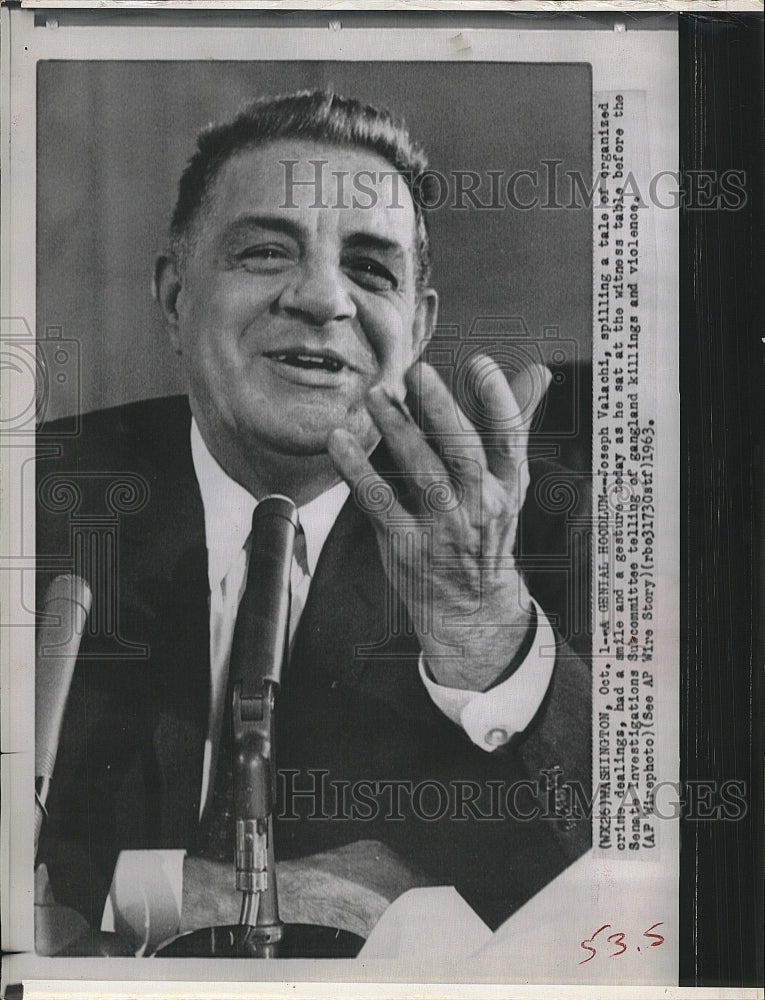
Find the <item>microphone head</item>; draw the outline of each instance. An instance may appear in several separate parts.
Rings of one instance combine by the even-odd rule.
[[[298,514],[296,505],[289,497],[278,494],[271,494],[260,501],[254,511],[252,524],[254,529],[256,524],[268,518],[279,517],[284,519],[291,523],[296,531],[298,526]]]
[[[35,776],[52,777],[60,731],[67,699],[73,676],[81,639],[92,602],[92,593],[87,583],[78,576],[68,574],[56,577],[47,589],[41,611],[45,618],[38,631],[35,661],[35,733],[36,737]]]
[[[89,614],[92,603],[92,592],[87,582],[81,577],[74,574],[62,574],[54,578],[48,588],[45,595],[43,609],[44,613],[56,613],[49,610],[51,605],[59,601],[80,605],[86,616]]]

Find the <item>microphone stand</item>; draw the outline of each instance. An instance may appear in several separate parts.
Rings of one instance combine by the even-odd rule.
[[[253,698],[243,698],[240,684],[235,686],[233,696],[234,786],[234,799],[236,820],[235,841],[236,889],[243,893],[239,925],[245,929],[242,945],[253,950],[253,957],[270,958],[277,956],[279,943],[284,936],[284,926],[279,918],[273,836],[273,808],[275,796],[275,776],[271,751],[273,743],[273,717],[275,684],[264,680],[260,693]]]

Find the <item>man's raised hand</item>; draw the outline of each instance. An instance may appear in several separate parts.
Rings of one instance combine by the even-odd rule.
[[[434,369],[421,361],[410,369],[407,379],[421,427],[402,403],[383,385],[373,386],[366,404],[398,469],[396,494],[388,503],[362,504],[374,524],[385,569],[407,608],[431,673],[441,685],[485,691],[508,666],[522,643],[531,619],[528,593],[518,571],[513,554],[519,516],[528,487],[527,444],[531,419],[549,384],[550,372],[542,365],[529,366],[508,382],[498,365],[483,354],[470,359],[464,383],[471,410],[481,415],[471,424]],[[331,433],[328,448],[335,466],[361,500],[365,496],[385,496],[392,488],[373,468],[357,440],[343,429]]]

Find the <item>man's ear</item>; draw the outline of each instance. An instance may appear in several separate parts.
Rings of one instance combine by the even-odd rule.
[[[426,287],[421,291],[416,308],[413,329],[413,353],[415,360],[419,358],[434,332],[437,320],[439,299],[437,293],[434,288]]]
[[[180,355],[182,351],[177,308],[177,299],[182,287],[182,283],[177,258],[171,254],[157,256],[155,261],[152,282],[152,293],[160,308],[166,328],[175,352]]]

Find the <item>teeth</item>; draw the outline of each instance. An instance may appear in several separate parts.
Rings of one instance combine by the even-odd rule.
[[[282,362],[298,367],[317,369],[322,369],[332,372],[339,372],[344,364],[333,358],[319,355],[301,354],[296,354],[290,352],[276,355],[276,359]]]

